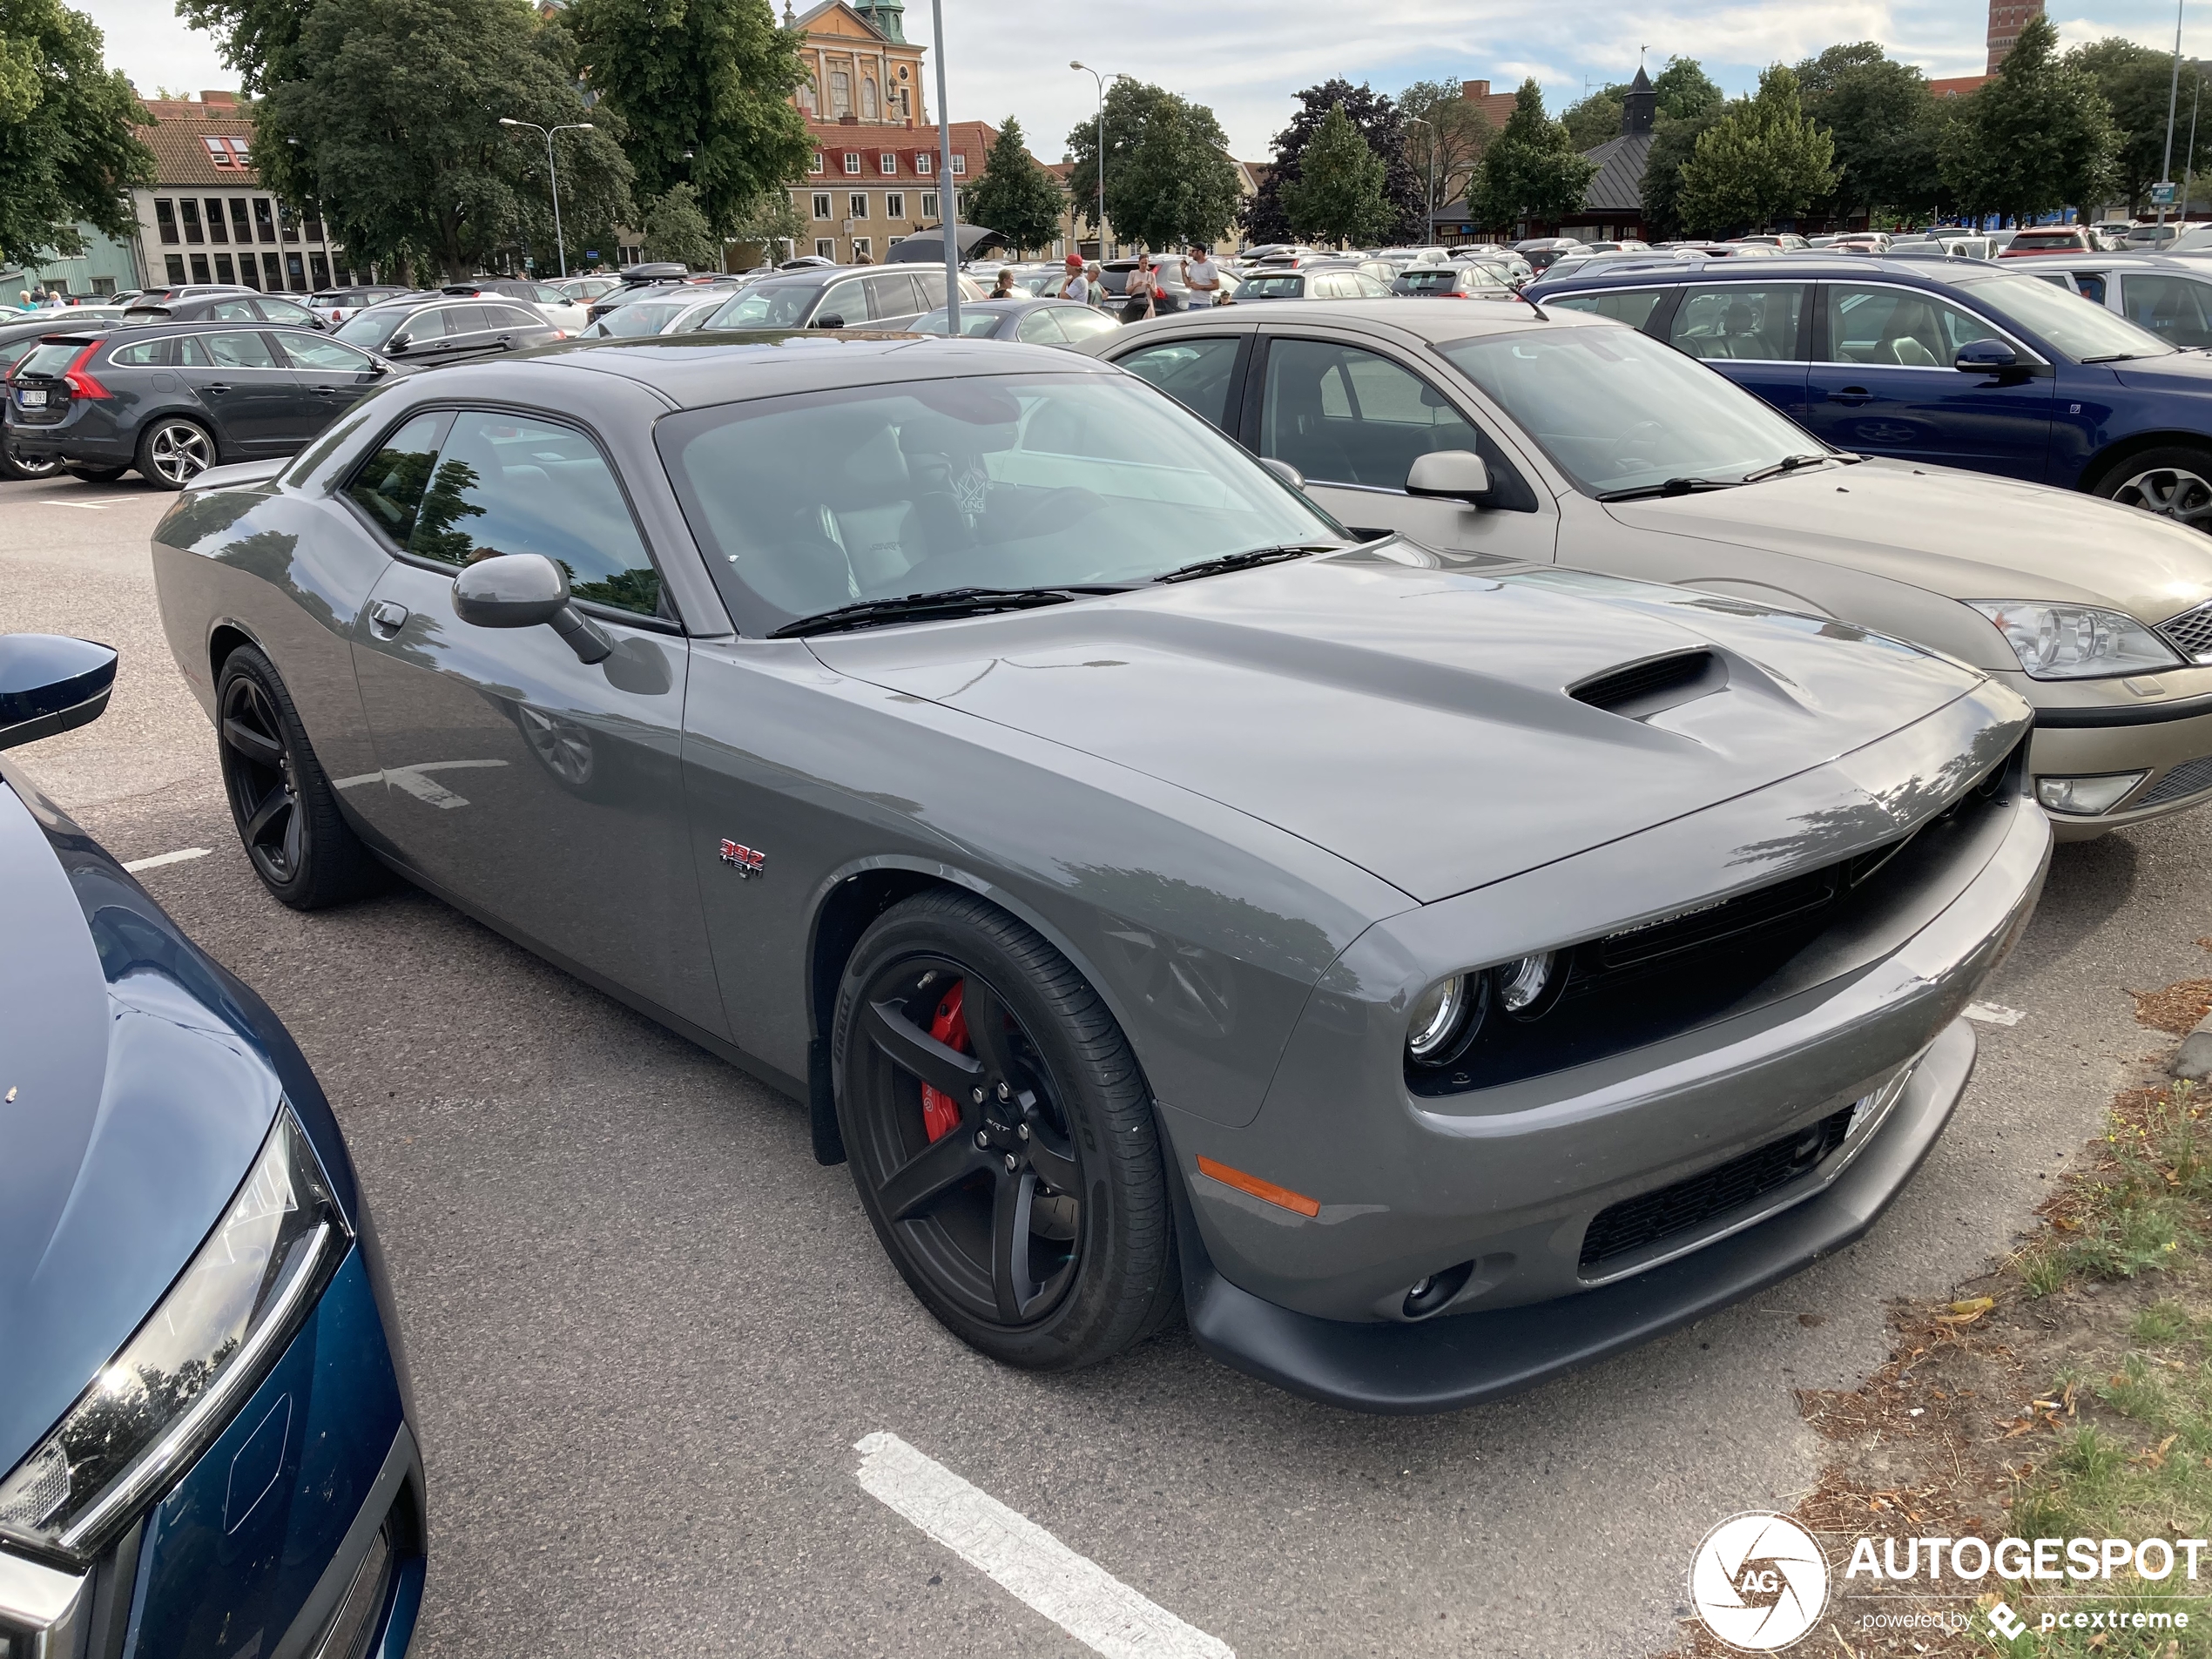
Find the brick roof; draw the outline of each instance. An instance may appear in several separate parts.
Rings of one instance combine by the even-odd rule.
[[[219,165],[205,140],[211,138],[236,141],[250,149],[253,135],[250,108],[228,93],[203,93],[199,99],[142,99],[152,124],[134,127],[135,133],[153,152],[158,187],[189,186],[259,187],[258,175],[250,165]],[[236,160],[226,143],[226,159]]]
[[[810,120],[806,124],[813,145],[824,153],[824,172],[808,175],[805,183],[819,187],[846,179],[850,183],[896,181],[928,186],[935,184],[940,130],[934,125],[849,124]],[[998,139],[998,130],[983,122],[956,122],[950,125],[953,152],[966,158],[966,171],[958,179],[964,185],[980,180],[989,147]],[[861,172],[849,175],[843,172],[842,155],[850,152],[861,156]],[[897,156],[895,174],[881,172],[878,158],[887,152]],[[931,155],[933,172],[924,174],[915,169],[914,157],[922,152]]]

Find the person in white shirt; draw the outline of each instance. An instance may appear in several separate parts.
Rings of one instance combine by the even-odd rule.
[[[1189,257],[1185,267],[1190,293],[1189,303],[1195,307],[1211,307],[1218,303],[1221,285],[1219,268],[1211,259],[1210,251],[1202,245],[1194,243],[1190,246]]]
[[[1090,287],[1086,278],[1083,260],[1078,253],[1069,253],[1065,260],[1066,276],[1057,293],[1058,297],[1067,298],[1082,303],[1089,303],[1090,297]]]

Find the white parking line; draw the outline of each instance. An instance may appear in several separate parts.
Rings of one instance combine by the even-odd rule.
[[[208,855],[210,850],[203,847],[192,847],[125,862],[121,866],[124,870],[133,873],[195,860]]]
[[[1994,1003],[1973,1002],[1963,1010],[1966,1018],[1979,1022],[2007,1027],[2015,1026],[2027,1017],[2026,1012]]]
[[[1235,1659],[1231,1647],[1162,1608],[1024,1517],[891,1433],[876,1432],[854,1443],[863,1460],[854,1475],[865,1489],[1039,1613],[1108,1659]]]

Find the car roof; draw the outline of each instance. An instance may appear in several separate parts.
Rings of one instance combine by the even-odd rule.
[[[1479,301],[1466,305],[1423,304],[1396,297],[1386,299],[1326,301],[1278,300],[1257,306],[1248,314],[1237,307],[1225,318],[1218,308],[1185,312],[1130,326],[1131,332],[1142,330],[1148,335],[1236,327],[1242,321],[1264,317],[1267,326],[1347,327],[1382,334],[1393,333],[1426,344],[1440,344],[1479,336],[1543,327],[1625,327],[1608,319],[1574,311],[1551,311],[1540,318],[1534,308],[1518,299]]]
[[[1770,260],[1742,261],[1736,259],[1686,259],[1623,266],[1584,267],[1557,281],[1561,288],[1570,286],[1633,287],[1655,281],[1665,283],[1710,280],[1771,282],[1800,276],[1805,280],[1864,280],[1875,275],[1925,285],[1946,286],[1957,277],[2019,273],[2032,267],[1967,259],[1892,259],[1862,256],[1837,256],[1817,249],[1811,253],[1783,253]],[[1541,280],[1530,288],[1540,301],[1553,286]]]

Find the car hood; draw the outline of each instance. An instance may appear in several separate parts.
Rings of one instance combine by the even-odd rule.
[[[832,670],[1091,753],[1232,806],[1332,852],[1425,903],[1507,877],[1777,781],[1885,737],[1988,683],[1970,670],[1840,623],[1767,610],[1731,599],[1548,567],[1533,570],[1392,542],[1314,559],[974,621],[819,637],[808,642]],[[1576,701],[1565,689],[1628,663],[1706,646],[1725,664],[1726,688],[1639,720]],[[2024,718],[2027,706],[2000,690],[1999,705]]]
[[[10,774],[0,783],[0,1474],[5,1474],[41,1439],[158,1302],[242,1182],[277,1110],[280,1088],[239,1009],[165,917],[113,863]]]
[[[2160,623],[2212,597],[2212,539],[2169,520],[2083,494],[1974,473],[1885,459],[1870,459],[1844,469],[1824,468],[1750,485],[1664,499],[1610,503],[1606,509],[1619,522],[1641,528],[1765,549],[1859,570],[1958,599],[2021,599],[2092,604],[2121,610],[2148,624]]]

